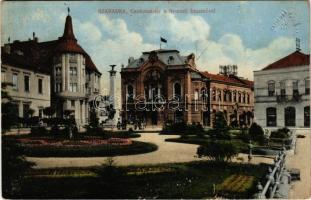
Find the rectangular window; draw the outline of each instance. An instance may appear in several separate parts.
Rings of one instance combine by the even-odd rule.
[[[77,63],[77,56],[75,54],[71,54],[69,57],[69,62],[72,63]]]
[[[69,91],[72,92],[77,92],[77,83],[70,83],[70,86]]]
[[[281,82],[280,83],[280,90],[281,96],[285,96],[286,95],[285,82],[283,81]]]
[[[43,93],[43,83],[42,79],[38,79],[38,93],[41,94]]]
[[[28,104],[23,104],[23,117],[25,118],[29,118],[30,114],[29,112],[30,108],[30,105]]]
[[[70,75],[73,76],[77,76],[77,68],[75,67],[70,67]]]
[[[305,94],[308,95],[310,94],[310,81],[311,80],[307,79],[305,81]]]
[[[293,84],[293,95],[298,95],[299,94],[298,85],[298,81],[294,81]]]
[[[274,96],[275,94],[275,83],[274,82],[270,82],[269,84],[268,82],[268,96]]]
[[[56,91],[57,92],[61,92],[62,90],[62,83],[56,83],[56,89],[55,87]]]
[[[73,107],[74,109],[75,105],[75,100],[71,100],[71,107]]]
[[[13,74],[12,77],[13,90],[18,90],[18,74]]]
[[[24,76],[24,88],[25,92],[29,92],[29,76]]]

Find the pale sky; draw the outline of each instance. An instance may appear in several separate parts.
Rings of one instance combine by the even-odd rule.
[[[108,88],[108,72],[110,64],[116,64],[119,72],[122,63],[126,65],[129,57],[139,57],[142,52],[159,48],[159,38],[164,37],[169,42],[161,48],[178,49],[183,56],[192,53],[196,54],[198,69],[218,74],[219,65],[228,64],[238,64],[238,75],[253,80],[253,71],[258,70],[270,63],[296,50],[295,37],[300,38],[302,52],[309,54],[309,14],[307,1],[276,1],[270,2],[266,1],[244,2],[235,1],[229,2],[208,2],[204,1],[196,2],[140,2],[99,2],[95,1],[87,2],[8,2],[2,2],[2,31],[1,35],[2,45],[7,42],[8,36],[12,40],[27,40],[32,37],[32,33],[35,32],[40,41],[54,40],[62,35],[68,6],[70,6],[75,35],[79,43],[88,53],[98,68],[103,73],[102,80],[102,88]],[[98,9],[121,9],[125,9],[125,13],[114,14],[100,13]],[[147,14],[132,13],[138,9],[158,9],[161,13]],[[186,9],[188,13],[163,13],[169,9],[180,10]],[[198,14],[190,13],[190,9],[206,9],[208,12]],[[118,91],[120,86],[120,77],[118,73]]]

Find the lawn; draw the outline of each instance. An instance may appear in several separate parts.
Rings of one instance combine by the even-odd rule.
[[[126,173],[120,176],[101,177],[97,175],[98,168],[66,168],[44,169],[35,169],[28,173],[27,177],[23,183],[21,194],[15,197],[32,198],[130,198],[134,199],[141,198],[162,198],[166,199],[171,198],[211,198],[215,197],[232,198],[250,198],[255,191],[255,187],[258,181],[264,177],[264,173],[268,167],[267,165],[258,165],[231,163],[227,164],[216,164],[212,162],[204,161],[198,162],[136,166],[120,167]],[[214,194],[214,188],[216,189]]]

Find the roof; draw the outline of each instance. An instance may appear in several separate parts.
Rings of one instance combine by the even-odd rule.
[[[281,69],[284,68],[299,66],[309,65],[310,63],[310,55],[305,54],[299,51],[295,51],[287,56],[280,59],[275,62],[270,64],[261,70]]]
[[[212,81],[217,81],[225,83],[237,84],[252,88],[254,83],[255,82],[245,79],[232,75],[230,75],[214,74],[204,71],[206,72],[200,72],[207,78],[208,78]]]
[[[20,67],[34,71],[39,72],[46,74],[50,74],[48,70],[46,68],[42,68],[40,67],[41,65],[37,63],[35,63],[32,59],[28,59],[27,57],[21,55],[13,54],[9,54],[5,52],[2,50],[1,58],[2,64],[5,64],[20,68]]]
[[[77,42],[77,40],[74,35],[72,24],[72,18],[68,15],[66,19],[63,36],[58,38],[58,40],[47,41],[43,42],[38,42],[36,37],[34,40],[24,41],[14,41],[13,43],[9,44],[11,49],[11,54],[16,54],[13,52],[19,51],[23,52],[25,58],[30,59],[35,63],[42,66],[47,67],[44,71],[51,71],[51,67],[53,62],[53,55],[61,53],[79,53],[84,55],[86,60],[86,68],[92,71],[96,71],[96,72],[101,74],[93,62],[91,58],[81,46]]]
[[[187,60],[187,56],[182,56],[180,55],[178,50],[170,49],[160,49],[156,50],[143,52],[141,56],[138,59],[130,58],[131,59],[127,67],[128,68],[135,68],[139,67],[144,64],[144,62],[148,60],[151,53],[155,52],[159,60],[164,63],[164,64],[169,66],[178,65],[185,65]]]

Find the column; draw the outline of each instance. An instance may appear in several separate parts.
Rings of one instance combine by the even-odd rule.
[[[66,87],[65,88],[66,80],[66,63],[65,56],[63,55],[61,55],[62,64],[61,65],[62,69],[61,67],[62,71],[62,75],[61,79],[62,77],[61,90],[62,92],[65,91]]]

